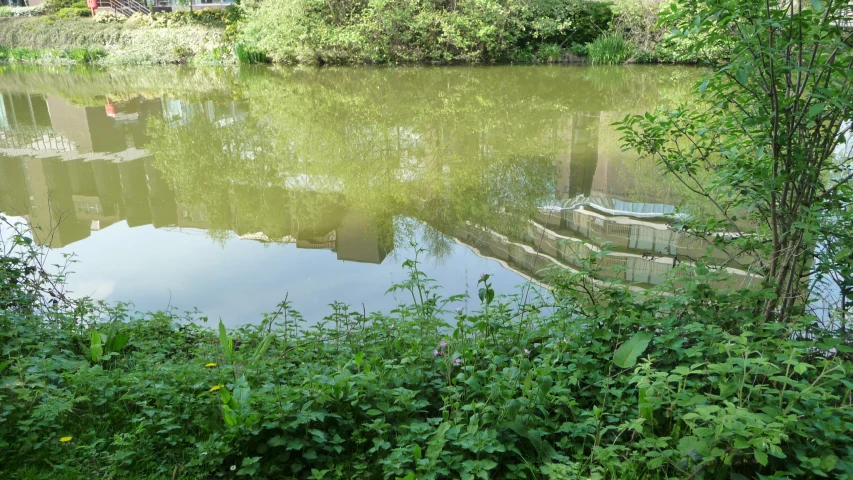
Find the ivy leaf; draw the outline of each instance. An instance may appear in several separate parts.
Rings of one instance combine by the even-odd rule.
[[[652,338],[652,334],[647,332],[637,332],[634,336],[619,347],[614,354],[613,361],[619,368],[630,368],[636,365],[638,357],[647,347]]]

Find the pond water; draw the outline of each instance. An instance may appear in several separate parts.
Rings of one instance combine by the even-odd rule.
[[[478,276],[489,272],[498,293],[512,293],[547,267],[571,268],[602,241],[613,242],[613,277],[642,286],[660,283],[679,256],[701,247],[668,227],[664,217],[684,201],[683,193],[652,164],[621,150],[613,123],[627,115],[686,100],[700,72],[691,68],[654,66],[592,67],[497,66],[491,67],[193,70],[174,68],[120,69],[0,69],[0,210],[33,226],[37,242],[76,257],[68,287],[73,293],[111,301],[131,301],[137,309],[192,308],[232,325],[256,322],[286,296],[312,322],[330,313],[334,299],[371,311],[388,311],[404,299],[384,292],[407,276],[401,264],[420,248],[421,268],[449,294],[473,294],[463,308],[475,308]]]

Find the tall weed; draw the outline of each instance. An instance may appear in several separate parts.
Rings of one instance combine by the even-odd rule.
[[[632,55],[634,51],[634,47],[625,37],[618,33],[607,33],[600,36],[585,47],[590,61],[594,64],[605,65],[615,65],[625,63]]]

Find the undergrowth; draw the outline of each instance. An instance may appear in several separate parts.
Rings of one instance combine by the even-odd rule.
[[[389,289],[412,299],[387,314],[369,313],[332,302],[327,318],[309,323],[285,301],[258,322],[232,330],[207,328],[204,317],[170,311],[139,314],[122,305],[106,306],[69,298],[62,292],[63,279],[44,274],[45,257],[26,234],[6,229],[0,266],[0,336],[2,343],[0,406],[0,470],[6,478],[232,478],[516,478],[853,478],[851,334],[822,328],[816,317],[803,316],[788,324],[764,323],[753,310],[762,290],[722,292],[709,287],[723,274],[701,266],[685,281],[642,293],[590,281],[600,257],[589,257],[587,269],[579,273],[553,272],[553,302],[531,301],[495,293],[487,274],[478,280],[480,308],[470,311],[454,309],[461,296],[443,296],[437,285],[420,270],[418,257],[404,263],[409,277]]]

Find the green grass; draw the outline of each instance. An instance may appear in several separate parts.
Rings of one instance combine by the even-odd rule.
[[[617,33],[607,33],[596,38],[594,41],[587,45],[586,49],[589,59],[593,64],[606,65],[615,65],[625,63],[632,55],[634,51],[634,46],[624,37]]]
[[[74,60],[79,63],[90,63],[104,57],[106,52],[101,48],[94,48],[80,47],[82,48],[67,49],[63,51],[63,56]]]
[[[253,64],[270,63],[269,57],[264,53],[258,50],[248,47],[241,43],[237,43],[234,48],[235,53],[240,63],[247,64]]]
[[[21,62],[26,62],[36,60],[41,57],[41,52],[36,49],[32,49],[24,47],[17,47],[19,48],[14,48],[9,51],[9,58],[14,61]]]

